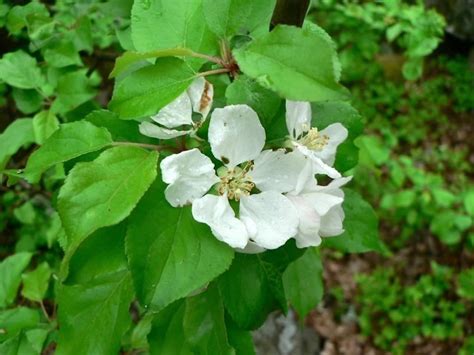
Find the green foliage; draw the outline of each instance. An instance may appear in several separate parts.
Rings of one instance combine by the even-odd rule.
[[[360,275],[357,280],[360,291],[358,298],[360,306],[359,324],[364,335],[373,338],[375,344],[385,350],[390,350],[397,354],[403,354],[405,348],[411,340],[418,336],[428,337],[441,340],[460,338],[463,334],[463,317],[466,311],[464,304],[458,301],[449,301],[446,296],[452,291],[452,270],[432,262],[431,274],[424,275],[413,285],[402,285],[393,268],[380,269],[369,275]],[[383,317],[377,317],[377,313],[387,315]]]

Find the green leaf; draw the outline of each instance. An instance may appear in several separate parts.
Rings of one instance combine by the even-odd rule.
[[[58,292],[58,319],[60,324],[58,346],[55,354],[118,354],[122,337],[131,324],[129,308],[133,298],[133,287],[124,252],[124,239],[125,227],[114,226],[95,233],[80,246],[76,254],[72,257],[70,265],[71,273],[66,285],[61,285]]]
[[[0,342],[2,342],[9,338],[13,337],[19,334],[21,330],[30,329],[36,327],[40,321],[40,315],[38,310],[35,310],[24,307],[18,307],[12,309],[0,311]]]
[[[0,263],[0,309],[10,305],[15,299],[21,280],[21,275],[23,271],[28,265],[32,256],[31,253],[21,252],[8,257]]]
[[[157,50],[146,52],[126,52],[116,59],[115,65],[112,71],[108,77],[113,78],[125,72],[134,64],[147,59],[165,57],[170,57],[189,56],[193,54],[192,50],[185,48],[174,48],[168,49]]]
[[[15,52],[11,52],[4,55],[0,61],[0,80],[2,80],[8,84],[15,87],[25,89],[31,89],[40,87],[44,81],[40,70],[35,59],[25,52],[21,50]]]
[[[97,127],[85,120],[61,125],[59,129],[51,135],[39,149],[32,153],[27,163],[25,171],[25,175],[28,180],[33,183],[37,182],[43,172],[55,165],[101,149],[111,144],[112,140],[110,133],[106,129]]]
[[[255,80],[251,79],[244,75],[240,75],[237,79],[232,82],[227,88],[225,95],[227,100],[227,104],[231,105],[236,104],[246,104],[256,111],[263,125],[266,129],[278,111],[281,104],[281,100],[279,96],[272,91],[262,87]]]
[[[308,248],[301,257],[289,265],[283,275],[283,281],[285,292],[290,303],[296,310],[302,322],[308,313],[317,306],[318,303],[322,300],[324,288],[322,271],[323,273],[323,268],[319,251],[318,249]]]
[[[17,220],[23,224],[28,224],[30,225],[34,223],[36,215],[36,212],[31,201],[27,201],[19,207],[15,208],[13,212],[14,215]]]
[[[87,69],[82,69],[80,70],[62,75],[58,78],[57,89],[56,87],[57,96],[51,107],[51,112],[63,114],[76,108],[91,99],[96,95],[96,91],[91,84],[90,79],[87,75]]]
[[[357,193],[349,189],[344,189],[345,197],[343,207],[345,214],[344,226],[345,232],[340,236],[328,238],[323,238],[323,245],[332,248],[351,253],[361,253],[371,251],[377,251],[385,254],[389,252],[386,247],[379,238],[378,227],[378,221],[377,216],[372,207]]]
[[[174,301],[183,297],[205,285],[227,269],[231,263],[234,253],[232,249],[215,238],[208,227],[195,221],[192,216],[190,207],[174,208],[168,204],[164,196],[165,185],[159,178],[146,194],[129,219],[129,226],[126,242],[127,253],[137,296],[142,304],[154,311],[159,311]]]
[[[109,104],[109,108],[113,111],[117,112],[121,118],[136,118],[146,116],[154,115],[163,107],[169,103],[182,93],[191,83],[195,75],[193,71],[188,67],[184,61],[176,58],[158,58],[155,64],[139,69],[120,81],[116,82],[112,99]]]
[[[219,288],[223,296],[225,307],[239,328],[246,329],[254,329],[260,326],[265,320],[268,314],[274,309],[276,309],[281,301],[277,299],[284,295],[281,274],[277,268],[272,264],[263,259],[262,255],[255,255],[241,254],[237,253],[229,270],[222,275],[218,280]]]
[[[21,294],[26,298],[30,300],[39,302],[43,300],[49,285],[49,281],[52,271],[47,262],[43,262],[33,271],[26,273],[22,275],[23,283],[23,288]]]
[[[186,311],[183,318],[183,328],[186,341],[190,344],[194,353],[211,355],[216,354],[235,354],[228,342],[224,318],[224,308],[221,296],[217,288],[214,284],[203,293],[186,299]]]
[[[245,330],[239,329],[231,319],[227,317],[226,321],[228,337],[230,345],[235,349],[237,355],[254,355],[256,354],[252,337],[250,332]]]
[[[33,355],[40,355],[42,352],[43,345],[47,337],[49,331],[46,329],[33,329],[23,332],[14,337],[9,339],[0,345],[0,353],[3,355],[20,355],[24,354]]]
[[[82,62],[78,52],[75,47],[73,41],[72,43],[72,38],[66,38],[66,39],[51,46],[45,49],[43,54],[45,60],[49,66],[54,67],[60,68],[72,65],[82,66]]]
[[[59,127],[59,121],[55,115],[50,111],[41,111],[33,117],[33,128],[36,142],[40,145],[44,143],[46,139],[50,137]]]
[[[333,44],[327,34],[318,28],[307,26],[303,29],[289,26],[279,25],[271,32],[252,42],[247,46],[236,50],[234,54],[241,70],[250,77],[255,79],[263,86],[273,90],[287,99],[307,101],[319,101],[349,99],[346,91],[338,82],[340,70]]]
[[[467,299],[474,300],[474,268],[469,268],[471,269],[466,269],[461,272],[458,276],[458,285],[457,292],[460,296],[465,298]]]
[[[32,123],[32,119],[17,119],[10,124],[2,134],[0,134],[0,170],[2,170],[11,156],[15,154],[22,146],[28,145],[34,142],[34,136]]]
[[[41,109],[43,101],[43,97],[41,95],[37,90],[31,89],[25,89],[13,88],[12,92],[12,96],[18,109],[25,114],[30,114],[36,112]]]
[[[358,148],[355,146],[354,141],[363,131],[363,124],[361,116],[356,109],[346,102],[323,102],[312,104],[312,126],[322,129],[330,125],[330,124],[339,122],[349,131],[348,138],[338,147],[335,165],[336,169],[340,171],[346,171],[357,165],[358,159]]]
[[[185,303],[183,299],[172,304],[160,312],[155,319],[152,325],[152,329],[148,337],[148,341],[150,345],[150,355],[173,355],[177,354],[182,355],[193,355],[191,347],[184,339],[183,319],[185,311]]]
[[[104,151],[95,161],[79,163],[71,170],[59,194],[58,201],[58,209],[62,223],[68,238],[68,247],[65,259],[67,266],[67,260],[75,250],[88,236],[99,228],[117,224],[129,215],[156,177],[157,162],[158,156],[157,152],[149,152],[140,148],[130,147],[115,147]]]
[[[202,0],[135,0],[132,10],[132,37],[135,48],[139,51],[143,52],[180,47],[183,48],[188,48],[194,51],[210,55],[216,54],[218,50],[218,43],[212,32],[209,31],[204,20],[204,15],[202,7]],[[191,58],[187,61],[196,69],[203,63],[202,59]]]
[[[270,22],[276,0],[262,0],[258,1],[250,0],[223,0],[219,1],[207,0],[203,0],[204,17],[210,29],[218,36],[222,38],[231,37],[237,34],[247,34],[252,32],[257,28],[268,31],[270,26]]]

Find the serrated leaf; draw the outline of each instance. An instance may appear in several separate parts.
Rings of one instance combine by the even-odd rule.
[[[23,271],[28,265],[32,256],[31,253],[21,252],[8,257],[0,263],[0,309],[10,305],[15,299],[21,280],[21,275]]]
[[[65,183],[61,189],[58,198],[58,210],[62,223],[67,235],[68,244],[65,258],[63,265],[67,266],[68,257],[72,255],[77,247],[92,233],[102,227],[110,226],[118,223],[128,216],[156,177],[158,153],[154,151],[149,152],[139,148],[131,147],[115,147],[105,151],[94,161],[76,164],[67,177]]]
[[[61,125],[59,129],[51,135],[47,141],[39,149],[32,153],[27,163],[25,170],[25,175],[28,180],[33,183],[37,182],[43,172],[55,165],[101,149],[111,144],[112,140],[110,133],[106,129],[97,127],[85,120]]]
[[[218,1],[208,0],[203,0],[204,17],[209,27],[215,34],[221,38],[231,37],[237,34],[244,34],[251,33],[258,28],[268,31],[270,27],[270,21],[276,1],[274,0],[262,0],[258,1],[250,0],[222,0]]]
[[[50,111],[41,111],[33,117],[33,128],[36,142],[40,145],[44,143],[46,139],[50,137],[59,127],[59,121],[57,117]]]
[[[32,123],[32,119],[17,119],[10,124],[0,136],[0,170],[2,170],[5,166],[10,157],[18,151],[22,146],[30,144],[34,142],[34,135]]]
[[[43,262],[33,271],[26,273],[22,275],[23,287],[21,293],[24,297],[30,300],[39,302],[43,300],[49,285],[49,281],[52,271],[47,262]]]
[[[324,289],[322,273],[323,269],[319,250],[312,248],[308,248],[302,256],[288,266],[283,275],[283,280],[285,292],[290,303],[296,310],[301,320],[304,320],[306,316],[322,299]]]
[[[40,70],[35,59],[25,52],[21,50],[18,51],[7,53],[0,60],[0,80],[2,80],[8,84],[15,87],[25,89],[32,89],[40,87],[44,81]]]
[[[33,355],[39,355],[42,353],[43,345],[46,339],[49,332],[47,329],[40,329],[33,329],[22,332],[14,337],[9,339],[3,343],[0,344],[0,353],[3,355],[20,355],[24,354]]]
[[[127,253],[138,299],[144,305],[155,311],[159,311],[175,300],[186,296],[193,291],[205,285],[227,269],[231,263],[234,253],[232,249],[214,237],[208,227],[195,221],[192,216],[190,207],[174,208],[167,202],[164,196],[165,185],[159,178],[139,204],[129,219],[129,226],[126,242]]]
[[[134,2],[132,10],[132,39],[136,50],[143,52],[180,47],[184,48],[188,48],[194,51],[210,55],[216,54],[218,49],[218,43],[212,32],[208,29],[204,19],[204,15],[202,7],[202,0],[138,0]],[[196,69],[203,63],[203,59],[189,58],[187,61]]]
[[[190,84],[195,76],[194,72],[182,60],[175,58],[159,58],[154,65],[145,67],[133,72],[128,76],[116,83],[112,99],[109,104],[109,108],[113,111],[117,112],[121,118],[137,118],[156,114],[160,109],[180,95]]]
[[[193,54],[192,50],[185,48],[173,48],[169,49],[156,50],[147,52],[126,52],[116,59],[115,65],[112,71],[109,76],[111,79],[118,76],[126,71],[134,64],[147,59],[165,57],[171,57],[188,56]]]
[[[327,238],[323,238],[323,245],[332,248],[351,253],[361,253],[370,251],[374,251],[386,254],[389,252],[387,248],[379,237],[378,228],[378,219],[376,214],[372,207],[357,193],[349,189],[344,189],[345,195],[343,206],[345,214],[345,218],[343,223],[345,231],[342,235],[335,237]]]
[[[250,77],[255,79],[263,86],[275,91],[283,97],[294,100],[309,101],[344,100],[349,98],[347,92],[338,82],[340,70],[334,46],[327,34],[319,28],[315,30],[315,25],[298,28],[289,26],[279,25],[271,32],[252,42],[248,46],[234,50],[234,55],[241,70]]]

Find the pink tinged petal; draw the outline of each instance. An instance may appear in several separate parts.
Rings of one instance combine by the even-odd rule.
[[[311,128],[311,124],[312,114],[311,107],[309,102],[294,101],[286,100],[286,123],[288,131],[290,135],[293,139],[297,139],[303,133],[307,131]]]
[[[305,156],[296,152],[287,153],[283,150],[271,151],[271,150],[264,151],[255,159],[253,168],[249,175],[259,190],[264,191],[275,191],[283,193],[295,190],[300,185],[305,184],[307,180],[315,178],[311,170],[304,167],[311,166]]]
[[[298,212],[299,220],[298,232],[295,237],[297,248],[304,248],[312,246],[318,246],[321,242],[321,238],[319,234],[321,218],[311,204],[311,203],[301,196],[287,196],[293,204]]]
[[[323,162],[323,160],[317,156],[316,152],[315,152],[300,144],[297,144],[296,147],[302,154],[308,157],[312,161],[313,165],[313,170],[315,174],[323,174],[328,176],[332,178],[338,178],[342,176],[337,170]]]
[[[298,228],[299,220],[297,212],[295,208],[288,198],[275,191],[266,191],[259,194],[243,197],[240,202],[240,218],[245,224],[249,233],[250,238],[259,246],[268,249],[275,249],[285,244],[287,240],[296,235]]]
[[[193,110],[195,112],[201,113],[204,121],[212,108],[213,98],[214,92],[213,85],[200,76],[199,78],[195,79],[187,90],[190,99],[192,104]]]
[[[260,153],[265,143],[265,132],[255,111],[246,105],[232,105],[214,110],[211,117],[209,128],[209,140],[213,154],[217,158],[230,168],[234,168],[238,164],[255,159]]]
[[[160,110],[156,115],[151,117],[154,121],[168,128],[175,128],[184,125],[193,125],[192,116],[192,104],[187,92],[184,92],[173,101],[169,104]]]
[[[248,234],[245,226],[240,220],[235,217],[235,213],[232,209],[226,196],[207,195],[194,201],[192,207],[192,213],[195,220],[199,222],[207,224],[211,229],[212,232],[217,239],[224,242],[234,248],[244,249],[248,242]]]
[[[215,174],[214,165],[211,160],[197,149],[194,149],[177,154],[174,154],[163,159],[160,165],[162,173],[162,178],[164,182],[169,184],[165,191],[165,197],[170,204],[175,207],[191,203],[194,199],[202,197],[219,179]]]
[[[338,146],[346,139],[348,135],[348,131],[341,123],[335,123],[330,125],[319,133],[322,135],[327,135],[329,138],[328,144],[321,151],[315,152],[317,156],[323,160],[327,164],[332,166],[334,163]]]
[[[343,208],[340,206],[336,206],[329,211],[326,215],[321,217],[321,236],[326,237],[338,236],[344,232],[343,223],[345,216]]]
[[[159,139],[170,139],[185,135],[191,132],[188,130],[177,130],[164,128],[152,123],[148,122],[142,122],[139,126],[140,133],[146,136]]]

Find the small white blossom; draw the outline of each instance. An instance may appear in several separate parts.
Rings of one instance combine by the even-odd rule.
[[[224,163],[215,174],[213,161],[196,149],[169,156],[162,161],[161,166],[164,181],[169,184],[165,191],[165,195],[170,204],[176,207],[191,203],[193,216],[199,222],[209,225],[216,238],[241,251],[254,253],[269,249],[277,249],[297,233],[299,221],[297,210],[289,199],[282,194],[294,188],[294,184],[275,180],[272,171],[266,171],[265,161],[277,161],[284,160],[283,165],[290,167],[300,167],[291,159],[306,160],[300,155],[286,155],[281,152],[262,151],[265,143],[265,132],[255,112],[248,105],[234,105],[214,110],[209,127],[209,140],[214,157]],[[234,199],[239,205],[237,217],[230,203]],[[218,195],[207,193],[214,185]],[[297,179],[299,173],[293,173],[287,179]],[[263,192],[253,194],[254,185]]]
[[[309,157],[313,163],[315,173],[325,174],[333,178],[338,178],[342,175],[331,166],[334,164],[337,147],[348,137],[348,131],[342,124],[338,123],[332,124],[320,131],[315,127],[311,127],[312,114],[310,103],[306,102],[292,101],[286,100],[286,123],[292,146],[304,155]]]
[[[163,139],[169,139],[189,134],[194,135],[206,119],[210,111],[213,100],[213,86],[203,78],[199,77],[192,82],[188,89],[169,104],[163,108],[155,115],[151,117],[154,122],[142,122],[139,127],[140,132],[144,135],[154,138]],[[193,111],[202,115],[200,120],[196,122],[192,119]]]

